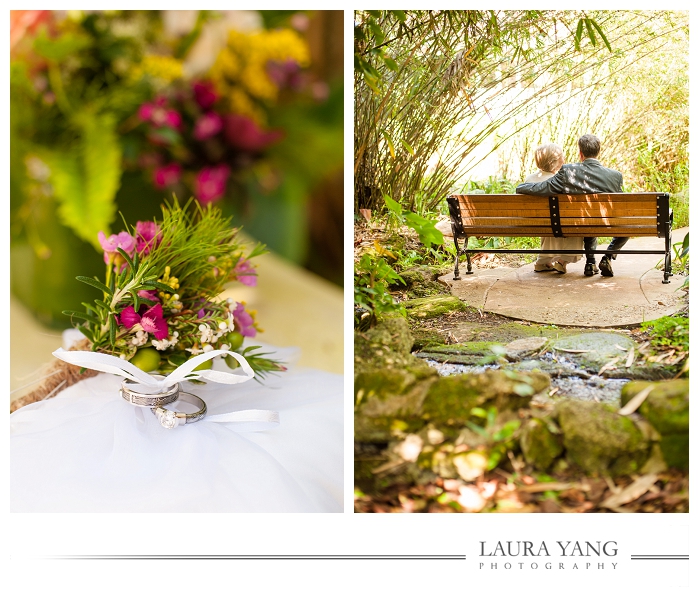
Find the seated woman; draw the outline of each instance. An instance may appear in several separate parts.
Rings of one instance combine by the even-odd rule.
[[[539,171],[527,177],[524,182],[531,183],[540,182],[554,176],[564,163],[563,149],[557,144],[551,143],[538,146],[535,151],[535,160]],[[583,255],[566,254],[562,255],[551,254],[541,254],[534,267],[535,272],[555,271],[561,273],[566,273],[567,264],[579,261]],[[583,238],[569,238],[541,237],[541,249],[554,252],[558,250],[583,250]]]

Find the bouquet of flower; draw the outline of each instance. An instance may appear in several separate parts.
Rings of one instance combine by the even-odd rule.
[[[64,311],[66,315],[84,321],[76,327],[91,342],[92,350],[120,357],[131,362],[145,372],[170,373],[194,355],[218,349],[236,351],[245,358],[258,377],[285,369],[282,364],[259,351],[259,346],[242,347],[244,339],[254,337],[259,330],[254,313],[242,302],[217,298],[227,282],[235,281],[251,286],[256,285],[256,272],[249,260],[265,252],[259,245],[247,253],[237,239],[238,229],[233,229],[217,208],[193,201],[182,207],[175,198],[171,205],[162,207],[163,221],[138,222],[131,229],[107,237],[100,231],[99,241],[104,251],[106,274],[104,283],[96,278],[78,277],[80,281],[100,290],[103,296],[92,304],[84,303],[85,311]],[[232,370],[240,366],[230,354],[224,359]],[[211,367],[211,361],[198,367]]]

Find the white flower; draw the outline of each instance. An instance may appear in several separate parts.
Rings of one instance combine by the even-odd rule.
[[[222,321],[223,322],[220,322],[218,327],[219,327],[220,330],[225,331],[228,329],[228,325],[226,322]]]
[[[186,348],[185,350],[191,353],[193,354],[191,355],[196,355],[204,352],[202,351],[204,350],[197,348]]]
[[[148,337],[148,333],[143,330],[138,330],[133,338],[132,337],[131,343],[136,346],[141,346],[147,343]]]
[[[203,346],[203,352],[208,352],[214,350],[213,346],[209,344],[207,344]]]

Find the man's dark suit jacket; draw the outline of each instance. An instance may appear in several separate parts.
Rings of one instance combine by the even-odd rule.
[[[523,183],[517,186],[516,193],[541,196],[564,194],[613,193],[622,191],[622,173],[602,166],[598,160],[588,157],[583,163],[564,164],[556,175],[544,181],[536,183]]]

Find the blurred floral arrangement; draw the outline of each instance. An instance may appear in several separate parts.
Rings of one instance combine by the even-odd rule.
[[[162,208],[162,221],[140,221],[128,230],[107,236],[101,231],[98,236],[106,266],[105,280],[80,276],[78,280],[101,291],[104,296],[84,305],[86,311],[64,311],[67,316],[84,321],[76,327],[91,343],[92,350],[121,357],[147,372],[170,373],[194,355],[218,349],[237,351],[244,356],[259,378],[267,373],[286,369],[278,361],[265,357],[258,346],[241,347],[245,338],[254,338],[258,330],[254,312],[241,302],[217,299],[225,283],[236,282],[255,287],[257,273],[249,260],[263,253],[264,249],[259,245],[247,253],[237,239],[237,232],[217,208],[196,206],[193,212],[175,202]],[[232,356],[226,356],[226,363],[232,370],[240,366]]]
[[[306,205],[311,192],[328,173],[342,169],[342,90],[309,75],[310,51],[302,32],[310,19],[305,13],[282,11],[11,11],[10,131],[11,135],[11,243],[29,249],[13,252],[12,266],[17,272],[65,270],[63,280],[72,279],[70,256],[56,263],[69,244],[85,263],[89,260],[82,248],[57,229],[60,225],[81,241],[101,250],[96,235],[101,231],[108,235],[119,211],[129,221],[157,218],[164,197],[194,197],[202,204],[217,203],[226,217],[290,259],[302,262],[306,244]],[[38,308],[48,307],[37,298],[41,285],[35,283],[32,289],[16,288],[13,275],[13,292]],[[83,266],[94,272],[96,261]],[[29,266],[30,259],[46,262]]]

